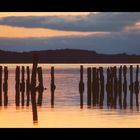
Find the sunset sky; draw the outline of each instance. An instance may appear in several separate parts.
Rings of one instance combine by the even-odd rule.
[[[0,12],[0,50],[18,51],[22,51],[41,50],[69,48],[83,49],[94,50],[100,53],[122,53],[124,52],[130,54],[140,54],[140,12]]]

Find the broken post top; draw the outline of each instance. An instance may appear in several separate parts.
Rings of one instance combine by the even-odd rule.
[[[51,70],[51,75],[54,75],[54,67],[52,65]]]
[[[139,73],[139,65],[137,65],[136,72],[137,73]]]
[[[134,68],[132,67],[134,66],[130,65],[130,69]]]
[[[22,67],[22,71],[25,71],[25,69],[23,65]]]
[[[8,80],[8,67],[5,66],[4,69],[4,76],[5,74],[4,79],[7,80]]]
[[[120,66],[119,71],[119,78],[121,82],[122,76],[122,66]]]
[[[83,81],[83,65],[81,65],[80,68],[80,81]]]
[[[80,69],[80,73],[83,74],[83,66],[81,64]]]
[[[80,68],[83,69],[83,65],[80,65]]]
[[[126,74],[127,70],[127,68],[125,64],[123,68],[123,73]]]
[[[122,71],[122,64],[119,68],[120,71]]]
[[[100,74],[101,73],[103,73],[103,67],[99,67]]]

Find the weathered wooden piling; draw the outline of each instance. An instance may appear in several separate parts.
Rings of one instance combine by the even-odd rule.
[[[96,92],[96,68],[92,68],[92,105],[95,106],[96,106],[96,101],[97,97]]]
[[[99,77],[99,69],[97,69],[96,72],[96,104],[99,105],[99,92],[100,88]]]
[[[90,106],[91,106],[91,68],[87,68],[87,105]]]
[[[120,66],[119,71],[119,76],[118,85],[119,99],[119,106],[121,110],[122,108],[122,66]]]
[[[35,54],[34,53],[33,60],[32,74],[31,79],[31,97],[32,107],[33,117],[33,121],[38,121],[37,107],[36,102],[36,94],[35,96],[36,92],[36,76],[37,70],[38,60],[38,56]]]
[[[79,86],[80,100],[80,107],[83,108],[83,98],[84,88],[83,75],[83,66],[81,64],[80,69],[80,79]]]
[[[5,66],[4,69],[4,81],[3,85],[4,99],[4,106],[7,106],[8,104],[8,67]]]
[[[103,71],[103,67],[101,67],[99,68],[100,74],[100,95],[99,104],[101,108],[103,106],[104,96],[104,78]]]
[[[110,82],[110,70],[108,66],[107,71],[107,81],[106,86],[107,100],[107,105],[109,108],[110,104],[110,84],[109,86]]]
[[[133,66],[131,64],[130,69],[130,84],[129,88],[130,92],[130,108],[134,107],[133,106],[133,85],[134,87],[133,80]]]
[[[15,83],[16,81],[15,88],[16,89],[15,100],[16,106],[19,106],[20,104],[20,67],[18,66],[16,67],[15,76]]]
[[[54,92],[56,88],[54,80],[54,67],[51,67],[51,107],[54,107]]]
[[[0,66],[0,106],[2,106],[2,66]]]
[[[22,66],[21,73],[22,74],[21,77],[21,82],[20,86],[21,94],[21,105],[24,106],[25,94],[24,96],[25,92],[25,70],[24,66]]]
[[[136,71],[136,75],[135,88],[136,101],[136,105],[138,108],[139,104],[138,98],[139,92],[139,82],[138,78],[139,72],[139,66],[137,65]]]
[[[42,68],[40,67],[37,68],[38,74],[38,78],[39,84],[37,90],[38,88],[38,105],[41,106],[42,105],[43,93],[44,90],[43,81]]]
[[[124,65],[123,70],[124,81],[123,86],[124,97],[123,102],[123,104],[124,110],[127,106],[127,81],[126,77],[127,69],[126,65]]]
[[[27,100],[26,105],[29,106],[30,100],[30,69],[28,65],[26,69],[27,73],[26,86],[26,92]]]
[[[114,81],[113,80],[114,88],[114,108],[116,108],[117,103],[118,91],[118,87],[117,74],[117,70],[116,65],[113,69]]]
[[[114,68],[110,67],[110,71],[109,80],[110,78],[109,83],[109,88],[110,102],[110,107],[113,107],[114,103],[113,104],[114,99],[114,95],[113,86],[113,69]]]

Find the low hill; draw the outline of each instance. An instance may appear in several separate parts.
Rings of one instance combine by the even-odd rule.
[[[94,51],[83,50],[73,49],[61,49],[57,50],[50,50],[40,51],[22,52],[16,52],[4,51],[0,50],[0,63],[31,63],[32,61],[32,56],[35,52],[36,53],[39,55],[39,63],[139,63],[140,61],[140,55],[129,55],[124,53],[122,54],[114,54],[116,55],[110,54],[99,54]]]

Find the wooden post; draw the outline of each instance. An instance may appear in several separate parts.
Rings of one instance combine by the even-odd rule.
[[[110,106],[113,107],[114,103],[113,104],[114,98],[113,85],[113,68],[111,66],[110,71],[110,76],[109,80],[110,78],[109,87],[110,91],[109,89],[110,99]]]
[[[127,106],[127,82],[126,75],[127,69],[126,65],[124,65],[123,70],[124,80],[123,87],[124,97],[123,104],[124,110]]]
[[[83,98],[84,88],[83,75],[83,66],[81,64],[80,69],[80,79],[79,86],[80,100],[80,107],[83,108]]]
[[[99,101],[100,107],[103,107],[104,93],[104,78],[103,71],[103,67],[101,67],[99,68],[100,74],[100,103]]]
[[[5,65],[4,70],[4,81],[3,85],[4,99],[4,106],[7,106],[8,104],[8,69]]]
[[[118,87],[119,93],[119,105],[121,110],[122,108],[122,66],[120,66],[119,71],[119,77],[118,86],[119,88]]]
[[[93,72],[92,77],[92,96],[93,100],[92,98],[93,104],[92,102],[93,106],[96,106],[96,101],[97,97],[96,92],[96,68],[92,68],[92,74]]]
[[[38,97],[38,105],[41,106],[42,105],[43,93],[44,90],[43,81],[42,68],[40,67],[37,68],[38,74],[38,79],[39,83],[38,88],[38,94],[39,92]]]
[[[96,74],[96,98],[97,96],[96,101],[97,106],[99,103],[99,89],[100,91],[99,82],[99,69],[97,69]]]
[[[33,60],[32,74],[31,79],[31,97],[32,107],[33,117],[33,121],[38,121],[37,107],[36,104],[36,95],[35,97],[36,91],[36,79],[37,67],[38,61],[38,57],[35,53]]]
[[[51,107],[54,107],[54,92],[56,88],[54,81],[54,67],[51,67]]]
[[[139,66],[137,64],[136,73],[136,77],[135,88],[136,102],[136,106],[139,107],[138,94],[139,96],[139,83],[138,79],[139,71]]]
[[[91,68],[87,68],[87,105],[90,106],[91,106]]]
[[[2,66],[0,66],[0,106],[2,106]]]
[[[133,106],[133,66],[131,64],[130,69],[130,84],[129,88],[130,92],[130,108],[134,107]]]
[[[26,71],[27,69],[27,74],[26,87],[26,91],[27,101],[26,105],[29,106],[30,98],[30,70],[28,65],[27,67]]]
[[[20,87],[21,93],[21,101],[23,107],[24,105],[24,100],[25,86],[25,69],[23,65],[22,67],[22,71],[21,84],[20,83],[21,89]]]
[[[109,86],[110,82],[110,70],[108,66],[107,71],[107,81],[106,85],[107,99],[107,105],[109,108],[110,104],[110,84]]]
[[[117,92],[118,94],[117,87],[118,87],[117,80],[117,76],[116,72],[117,74],[117,69],[115,65],[113,72],[114,70],[114,108],[116,108],[117,102],[117,95],[118,97]]]
[[[16,86],[15,84],[16,93],[15,97],[16,101],[15,100],[16,106],[19,106],[20,104],[20,68],[18,65],[16,68],[15,74]]]

